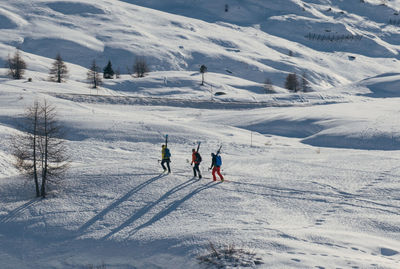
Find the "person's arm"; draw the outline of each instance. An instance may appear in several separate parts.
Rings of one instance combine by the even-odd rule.
[[[211,165],[209,169],[212,169],[215,165],[215,157],[212,157],[212,161]]]

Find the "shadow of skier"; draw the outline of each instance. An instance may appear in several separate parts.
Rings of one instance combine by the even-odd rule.
[[[7,223],[12,221],[16,219],[20,213],[21,213],[25,210],[29,209],[32,206],[37,203],[41,200],[41,198],[37,198],[29,201],[22,205],[9,212],[9,213],[1,218],[0,219],[0,223]]]
[[[168,191],[158,199],[155,201],[145,206],[138,211],[131,217],[119,226],[103,237],[103,239],[107,239],[109,238],[120,231],[129,226],[138,220],[146,214],[153,208],[164,201],[165,200],[172,195],[184,189],[197,182],[196,180],[192,179],[191,179],[174,187]]]
[[[210,182],[206,184],[195,189],[180,199],[174,201],[170,203],[166,206],[164,210],[161,211],[155,215],[149,220],[141,225],[137,227],[131,232],[130,232],[129,236],[131,236],[135,234],[141,230],[147,227],[164,218],[174,211],[185,202],[190,199],[194,196],[202,191],[203,191],[219,184],[221,183],[219,182]]]
[[[112,203],[95,216],[82,225],[77,231],[78,235],[81,234],[96,222],[102,219],[106,215],[128,199],[134,194],[138,192],[147,186],[165,176],[165,174],[160,174],[140,184],[118,199]]]

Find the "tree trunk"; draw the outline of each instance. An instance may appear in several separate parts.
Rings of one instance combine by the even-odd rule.
[[[57,73],[57,82],[60,83],[61,83],[61,68],[59,65]]]
[[[49,130],[48,113],[49,113],[47,104],[45,102],[44,107],[44,112],[43,110],[44,116],[44,138],[43,157],[43,162],[42,179],[41,194],[42,198],[45,198],[46,196],[47,173],[48,167],[48,150]]]
[[[43,168],[42,179],[41,194],[42,198],[45,198],[46,196],[46,189],[47,179],[48,161],[48,141],[47,134],[45,138],[44,155],[44,164]]]
[[[36,190],[36,196],[38,197],[40,196],[39,183],[37,171],[37,156],[36,147],[37,149],[36,143],[37,145],[38,127],[38,103],[35,103],[34,110],[34,123],[33,142],[33,160],[34,178]]]
[[[95,71],[93,74],[93,84],[95,89],[97,89],[97,74]]]

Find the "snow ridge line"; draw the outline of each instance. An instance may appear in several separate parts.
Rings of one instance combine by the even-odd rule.
[[[127,105],[163,106],[182,107],[205,109],[250,109],[270,107],[280,107],[303,106],[324,105],[349,102],[339,98],[327,100],[323,98],[319,99],[306,99],[303,97],[299,96],[291,98],[283,98],[276,97],[269,101],[256,102],[234,101],[210,100],[200,100],[163,97],[147,97],[116,95],[98,95],[65,93],[48,93],[54,97],[75,102],[85,103],[104,104]]]

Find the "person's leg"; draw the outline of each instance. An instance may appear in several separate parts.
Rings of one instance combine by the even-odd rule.
[[[214,182],[215,180],[216,182],[216,175],[215,174],[217,170],[217,167],[213,167],[212,174]]]
[[[200,180],[202,177],[199,166],[201,164],[197,164],[197,169],[199,177]]]
[[[199,163],[198,163],[196,164],[195,164],[194,168],[196,172],[197,170],[197,172],[199,176],[200,179],[202,177],[201,174],[199,166]],[[195,175],[196,177],[196,173],[195,171]]]
[[[193,167],[194,178],[195,177],[197,176],[196,171],[196,163]]]
[[[161,165],[164,171],[168,170],[167,169],[164,164],[165,162],[165,160],[162,160],[161,163]]]
[[[221,180],[224,180],[224,178],[221,173],[220,171],[220,167],[217,167],[217,172]]]
[[[170,162],[168,159],[166,162],[167,164],[169,174],[171,171],[170,166]]]

